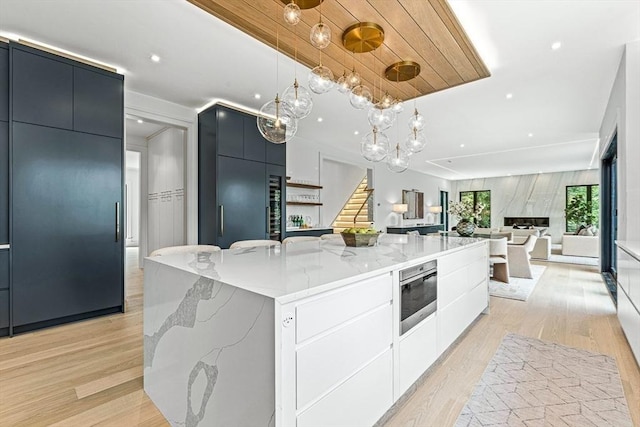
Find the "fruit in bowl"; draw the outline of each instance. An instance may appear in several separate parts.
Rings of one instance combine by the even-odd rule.
[[[346,246],[355,247],[374,246],[376,243],[380,232],[372,228],[354,227],[342,231],[341,235]]]

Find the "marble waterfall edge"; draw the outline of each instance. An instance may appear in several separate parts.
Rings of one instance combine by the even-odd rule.
[[[144,389],[172,426],[206,426],[245,425],[270,427],[275,425],[275,398],[273,385],[275,380],[274,342],[274,301],[270,298],[224,284],[212,278],[214,269],[210,269],[206,277],[147,260],[145,264],[144,315]]]

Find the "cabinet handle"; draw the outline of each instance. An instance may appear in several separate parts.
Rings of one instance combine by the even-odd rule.
[[[119,242],[120,240],[120,202],[116,202],[115,205],[115,242]]]
[[[267,230],[267,234],[270,235],[271,233],[271,226],[270,222],[271,210],[269,206],[266,207],[266,212]]]
[[[224,234],[224,206],[222,205],[220,205],[220,236],[223,236]]]

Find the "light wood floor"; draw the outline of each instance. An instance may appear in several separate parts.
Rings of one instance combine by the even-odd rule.
[[[0,340],[0,426],[39,426],[52,425],[69,427],[98,425],[123,426],[167,426],[162,416],[142,391],[142,271],[135,268],[128,268],[126,282],[127,313],[71,324]],[[431,372],[424,383],[389,422],[387,426],[445,426],[452,425],[505,333],[512,332],[611,355],[617,361],[634,424],[640,426],[640,372],[631,354],[602,281],[595,267],[548,263],[546,271],[527,303],[492,297],[490,315],[481,317],[451,352]],[[129,250],[128,265],[135,265],[137,254]]]

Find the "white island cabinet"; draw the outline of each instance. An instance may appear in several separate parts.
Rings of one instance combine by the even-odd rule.
[[[377,246],[369,248],[348,248],[339,240],[302,242],[277,248],[248,248],[210,253],[188,253],[146,259],[145,264],[144,319],[144,390],[173,426],[366,426],[374,424],[488,305],[488,269],[486,241],[476,239],[383,235]],[[399,270],[436,259],[438,268],[438,310],[408,331],[400,335]]]

